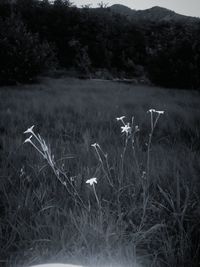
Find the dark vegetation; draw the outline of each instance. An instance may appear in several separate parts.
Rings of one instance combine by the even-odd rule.
[[[80,9],[74,6],[68,1],[56,0],[52,5],[46,0],[15,0],[11,5],[9,0],[5,0],[0,2],[0,84],[26,82],[33,79],[36,75],[41,74],[50,68],[73,69],[79,72],[81,76],[86,77],[96,76],[98,72],[107,78],[113,77],[122,78],[134,78],[145,82],[150,81],[155,84],[167,87],[188,88],[198,89],[200,85],[200,20],[196,18],[186,17],[158,7],[142,12],[131,11],[120,6],[108,8],[103,6],[93,9],[86,6]]]
[[[0,25],[1,29],[0,36],[0,59],[1,57],[0,66],[0,84],[14,84],[17,82],[27,82],[32,81],[34,77],[43,71],[51,66],[53,67],[54,58],[54,54],[49,45],[46,41],[40,42],[37,34],[29,32],[26,27],[22,21],[16,18],[7,18],[4,20],[0,20]]]

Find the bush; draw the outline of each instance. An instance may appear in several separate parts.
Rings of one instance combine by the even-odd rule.
[[[29,32],[23,22],[19,19],[15,17],[11,17],[4,20],[0,19],[0,85],[10,84],[14,84],[22,82],[28,82],[32,81],[34,77],[46,70],[50,68],[54,67],[56,62],[54,53],[49,43],[45,41],[41,43],[37,34]]]

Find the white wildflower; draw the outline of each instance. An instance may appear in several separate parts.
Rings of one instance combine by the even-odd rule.
[[[32,135],[23,142],[25,143],[31,143],[32,144],[31,138],[34,136]]]
[[[154,109],[150,109],[146,112],[149,113],[147,112],[152,113],[157,111]]]
[[[121,133],[122,133],[126,132],[124,133],[129,134],[131,133],[131,128],[129,123],[124,126],[121,126]]]
[[[99,144],[95,143],[90,145],[93,147],[96,148],[98,145]]]
[[[122,117],[117,117],[116,120],[119,121],[124,121],[122,120],[126,117],[124,116],[120,116]]]
[[[24,134],[29,133],[33,133],[33,131],[34,125],[32,126],[25,131],[24,130]]]
[[[98,147],[100,149],[101,149],[100,145],[97,143],[95,143],[90,145],[96,149]]]
[[[156,113],[160,114],[164,114],[164,111],[156,111]]]
[[[92,186],[95,182],[97,185],[97,178],[92,178],[88,180],[87,179],[86,183],[91,185]]]
[[[150,109],[146,112],[153,113],[164,114],[164,111],[159,111],[154,109]]]

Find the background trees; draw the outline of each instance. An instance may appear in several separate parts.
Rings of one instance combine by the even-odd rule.
[[[38,35],[33,33],[29,32],[23,22],[13,17],[14,18],[8,18],[4,20],[0,19],[0,80],[0,84],[14,84],[17,82],[30,82],[36,75],[40,74],[48,68],[55,66],[56,61],[54,53],[48,42],[40,42]]]
[[[8,32],[2,30],[0,43],[4,50],[7,49],[6,53],[1,52],[1,62],[3,61],[7,63],[1,66],[1,73],[5,73],[9,61],[13,63],[12,70],[15,69],[15,65],[19,60],[19,52],[9,54],[15,46],[10,45],[9,41],[3,40],[9,35],[21,40],[21,46],[23,46],[23,52],[26,57],[32,53],[36,56],[29,56],[30,69],[31,75],[24,74],[31,77],[41,72],[41,66],[50,65],[48,61],[52,58],[52,44],[55,49],[59,68],[74,68],[85,73],[93,73],[99,68],[108,70],[111,75],[127,77],[132,78],[141,76],[145,76],[154,83],[161,86],[186,88],[199,88],[200,84],[199,72],[200,70],[200,24],[199,19],[188,19],[150,20],[138,17],[134,20],[127,16],[120,14],[105,6],[98,8],[90,8],[89,6],[79,9],[72,5],[71,1],[61,0],[57,0],[51,3],[47,0],[17,0],[11,4],[9,0],[5,0],[0,3],[1,28],[5,26],[12,17],[12,23],[10,23]],[[25,69],[29,69],[22,64],[18,68],[21,72],[21,80]],[[39,58],[44,64],[33,62],[31,60]],[[15,80],[14,76],[1,79]]]

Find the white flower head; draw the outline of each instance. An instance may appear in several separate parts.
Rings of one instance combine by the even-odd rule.
[[[154,109],[150,109],[146,112],[148,113],[152,113],[157,111]]]
[[[93,147],[96,147],[97,145],[97,143],[95,143],[90,145]]]
[[[164,111],[159,111],[154,109],[150,109],[146,112],[153,113],[164,114]]]
[[[97,178],[93,177],[95,178],[88,179],[86,182],[87,184],[91,184],[89,185],[91,186],[96,183],[97,185]]]
[[[164,114],[164,111],[156,111],[156,113],[160,114]]]
[[[123,133],[130,134],[131,132],[131,128],[129,123],[124,126],[121,126],[121,133]]]
[[[117,117],[116,120],[119,121],[124,121],[122,120],[126,117],[124,116],[120,116],[122,117]]]
[[[101,146],[97,143],[92,144],[90,145],[95,148],[99,147]]]
[[[34,125],[33,125],[25,131],[24,130],[24,134],[29,133],[33,133],[33,131]]]
[[[23,142],[25,143],[32,143],[31,139],[33,135],[32,135]]]

